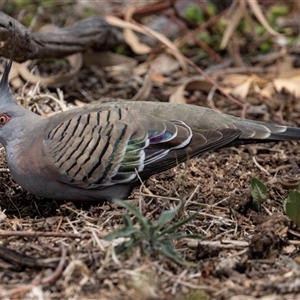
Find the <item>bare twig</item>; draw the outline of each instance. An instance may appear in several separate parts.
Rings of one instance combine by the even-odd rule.
[[[9,237],[13,236],[22,237],[35,237],[33,238],[42,237],[57,237],[70,238],[77,239],[75,238],[84,239],[91,239],[93,235],[88,233],[84,233],[80,234],[80,233],[60,232],[51,232],[25,231],[12,231],[0,230],[0,237]],[[106,234],[107,233],[98,233],[97,237],[102,238],[106,235]]]
[[[23,285],[7,291],[0,292],[0,297],[9,297],[18,294],[26,292],[38,285],[43,284],[48,284],[56,280],[62,273],[64,265],[66,261],[67,250],[63,245],[62,247],[61,254],[61,258],[59,262],[55,271],[46,277],[39,280],[33,280],[30,284],[26,285]]]
[[[254,155],[252,158],[252,159],[255,165],[262,171],[269,176],[271,176],[269,172],[258,163]]]
[[[89,49],[89,48],[105,50],[110,48],[114,45],[121,43],[122,38],[118,41],[118,29],[106,23],[102,17],[96,16],[78,22],[69,27],[55,30],[56,31],[31,32],[24,26],[14,19],[0,11],[0,41],[4,42],[0,49],[0,55],[9,58],[14,44],[15,53],[14,60],[21,62],[32,59],[51,57],[61,57],[66,56]]]
[[[0,258],[12,264],[34,268],[39,267],[49,267],[53,266],[47,262],[43,262],[43,261],[16,251],[8,248],[4,246],[0,246]]]

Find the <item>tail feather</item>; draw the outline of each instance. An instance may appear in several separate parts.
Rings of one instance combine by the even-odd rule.
[[[269,140],[274,140],[274,141],[278,140],[287,141],[296,140],[300,140],[300,128],[288,127],[285,128],[287,129],[283,132],[279,132],[273,133],[273,131],[268,139]]]

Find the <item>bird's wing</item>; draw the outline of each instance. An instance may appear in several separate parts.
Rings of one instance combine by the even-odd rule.
[[[193,132],[184,122],[173,120],[167,121],[145,114],[141,114],[137,111],[132,111],[122,108],[111,108],[103,111],[94,111],[69,118],[50,130],[43,142],[43,149],[47,156],[51,158],[62,177],[57,180],[79,187],[89,189],[99,189],[116,184],[133,183],[138,181],[137,172],[145,178],[170,168],[190,157],[200,154],[208,150],[218,148],[236,139],[240,133],[238,129],[207,130],[200,132]]]

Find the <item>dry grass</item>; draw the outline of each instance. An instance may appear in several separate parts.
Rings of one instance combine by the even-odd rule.
[[[300,162],[300,151],[297,143],[279,143],[279,144],[252,146],[235,149],[226,149],[207,154],[200,159],[195,159],[174,169],[150,178],[142,188],[134,191],[129,201],[138,207],[149,220],[156,220],[163,209],[172,209],[181,199],[187,199],[185,206],[178,218],[186,217],[199,210],[196,219],[184,226],[183,231],[189,233],[199,233],[207,238],[199,241],[184,239],[176,244],[176,248],[185,259],[197,263],[198,267],[185,268],[161,256],[147,257],[136,248],[131,257],[123,260],[115,255],[112,243],[102,240],[103,235],[122,226],[122,210],[114,204],[104,203],[58,203],[44,199],[37,199],[12,182],[3,158],[1,175],[2,189],[0,226],[2,238],[1,257],[6,259],[0,261],[0,289],[2,297],[34,299],[38,298],[51,299],[87,299],[231,299],[237,295],[248,295],[254,297],[273,295],[271,299],[296,299],[300,289],[298,257],[300,235],[283,214],[282,203],[288,192],[281,184],[281,180],[286,173],[297,173],[297,166]],[[268,199],[259,213],[251,210],[250,181],[256,175],[268,185]],[[7,249],[13,249],[18,252],[9,253]],[[256,164],[251,158],[255,156]]]
[[[45,199],[39,199],[27,193],[13,181],[7,169],[4,152],[1,148],[0,171],[1,192],[0,205],[0,298],[7,299],[184,299],[219,299],[243,300],[256,299],[300,299],[300,269],[299,264],[300,232],[284,215],[283,202],[288,193],[287,185],[299,175],[300,151],[299,142],[281,143],[219,150],[152,177],[143,184],[141,188],[135,190],[128,201],[137,206],[149,220],[157,220],[162,210],[174,208],[183,198],[187,201],[177,218],[185,218],[198,211],[197,217],[180,230],[189,233],[197,233],[205,236],[205,240],[194,240],[184,239],[176,242],[176,248],[186,260],[197,263],[197,267],[183,267],[161,256],[148,257],[137,248],[126,260],[115,254],[113,246],[119,241],[108,242],[101,239],[104,235],[122,226],[123,209],[112,203],[66,203]],[[63,87],[63,94],[56,91],[27,85],[15,91],[17,99],[27,108],[44,115],[60,111],[74,99],[88,102],[92,99],[102,101],[109,101],[109,97],[130,99],[140,88],[141,78],[128,73],[112,74],[93,68],[83,68],[78,76],[71,82]],[[257,108],[261,103],[267,107],[265,114],[249,113],[247,117],[283,124],[300,126],[300,103],[287,94],[276,94],[272,100],[263,100],[258,97],[248,97],[247,101]],[[149,99],[166,101],[174,90],[174,86],[182,81],[186,75],[177,70],[163,83],[155,82]],[[268,187],[268,197],[259,213],[251,209],[250,182],[253,177],[259,177]],[[241,115],[241,107],[217,94],[213,94],[214,103],[222,112]],[[191,104],[207,106],[207,94],[196,92],[186,95]],[[220,69],[220,77],[227,75]]]

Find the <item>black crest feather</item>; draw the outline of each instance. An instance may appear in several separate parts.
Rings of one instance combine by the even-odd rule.
[[[0,84],[0,90],[2,91],[9,90],[9,81],[8,79],[11,68],[13,62],[15,51],[15,38],[16,40],[15,33],[15,25],[11,23],[9,24],[12,26],[14,26],[13,41],[13,45],[11,54],[10,58],[8,62],[6,62],[4,70]]]
[[[5,89],[9,88],[8,78],[11,68],[13,60],[12,57],[11,57],[9,61],[6,63],[5,67],[0,84],[0,88],[1,90],[5,90]]]

